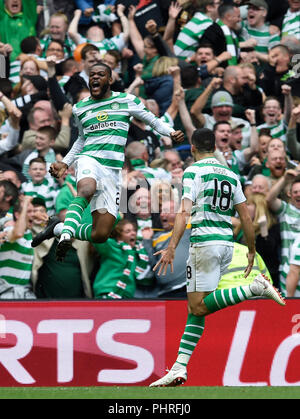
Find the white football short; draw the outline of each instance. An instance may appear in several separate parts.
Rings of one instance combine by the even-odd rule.
[[[77,160],[75,165],[76,171],[76,177],[77,183],[84,178],[94,178],[97,184],[97,189],[90,203],[91,212],[97,211],[105,213],[107,212],[111,214],[115,217],[118,215],[122,182],[122,170],[108,168],[100,164],[96,159],[86,156],[80,156]]]
[[[208,246],[202,246],[198,247],[194,246],[189,248],[189,257],[187,261],[186,275],[187,281],[187,292],[212,292],[217,288],[220,280],[231,262],[233,254],[233,246],[217,245],[210,245]]]

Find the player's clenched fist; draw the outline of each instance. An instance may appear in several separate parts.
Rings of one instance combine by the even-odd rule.
[[[171,139],[175,142],[178,143],[180,143],[184,141],[184,133],[182,131],[178,130],[179,131],[175,131],[170,134]]]
[[[55,162],[53,163],[52,163],[49,169],[49,172],[53,177],[58,178],[62,177],[65,172],[68,168],[68,165],[62,162]]]

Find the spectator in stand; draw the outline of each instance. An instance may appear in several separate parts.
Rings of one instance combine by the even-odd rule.
[[[271,96],[266,99],[263,105],[262,113],[265,122],[257,127],[259,133],[263,129],[269,129],[272,138],[280,138],[286,144],[286,134],[293,106],[293,100],[291,94],[291,90],[289,86],[284,85],[282,89],[284,96],[285,100],[284,111],[284,115],[282,115],[282,108],[279,100],[275,96]]]
[[[245,111],[250,108],[254,109],[258,112],[263,104],[263,96],[260,90],[257,88],[256,83],[250,84],[248,74],[242,67],[238,66],[228,66],[225,70],[223,77],[223,84],[220,88],[220,90],[224,90],[230,93],[232,97],[234,103],[233,116],[245,119]]]
[[[48,28],[51,16],[58,12],[64,13],[67,17],[70,22],[72,18],[74,13],[75,6],[74,1],[64,0],[36,0],[38,7],[38,22],[37,26],[38,36],[42,36],[41,34],[44,30]]]
[[[149,20],[146,24],[146,28],[150,35],[143,38],[141,35],[135,23],[134,18],[136,10],[135,6],[130,6],[130,9],[128,17],[129,23],[129,35],[134,48],[143,65],[141,75],[144,84],[140,89],[140,96],[150,98],[154,98],[157,102],[159,106],[161,115],[164,114],[171,102],[173,93],[173,78],[169,75],[164,75],[160,77],[153,77],[153,69],[155,64],[161,56],[173,56],[167,44],[163,40],[159,34],[157,25],[153,20]]]
[[[299,170],[287,170],[283,176],[272,187],[267,196],[267,200],[269,207],[279,219],[282,244],[281,249],[280,281],[281,292],[285,295],[287,294],[286,283],[286,279],[289,272],[289,265],[291,258],[291,248],[298,237],[300,232],[299,224],[300,216],[300,183]],[[277,197],[285,187],[289,186],[290,196],[290,200],[288,203]],[[294,293],[295,298],[300,296],[300,290],[298,287]]]
[[[285,45],[279,44],[269,50],[269,61],[264,70],[258,82],[259,85],[267,96],[275,96],[279,100],[282,107],[284,107],[284,95],[282,89],[283,86],[288,84],[292,89],[292,96],[300,96],[299,81],[295,76],[295,72],[291,68],[291,52]]]
[[[7,152],[14,149],[18,143],[20,131],[20,121],[22,114],[20,110],[0,91],[0,101],[4,108],[8,114],[9,118],[7,120],[7,129],[6,133],[0,134],[1,138],[0,145],[0,156],[2,157]]]
[[[256,175],[252,181],[252,191],[247,198],[247,206],[252,219],[255,231],[256,243],[256,249],[266,264],[274,284],[278,288],[280,288],[279,275],[280,255],[281,247],[280,226],[275,215],[269,210],[266,197],[270,190],[272,184],[270,179],[262,175]]]
[[[31,229],[33,221],[33,207],[31,197],[24,197],[21,203],[14,206],[14,216],[15,222],[11,223],[5,227],[6,239],[0,248],[0,258],[1,262],[0,275],[0,299],[34,299],[36,298],[32,291],[32,286],[30,280],[31,275],[34,251],[31,247],[32,235]]]
[[[209,26],[211,26],[218,17],[218,8],[222,1],[214,0],[203,0],[198,2],[197,11],[191,19],[187,23],[180,32],[177,37],[174,47],[174,52],[176,56],[185,59],[193,56],[196,51],[198,46],[205,31]]]
[[[141,171],[150,185],[155,181],[159,179],[164,180],[166,179],[170,181],[171,177],[169,173],[165,170],[161,168],[156,168],[156,169],[149,167],[149,154],[147,145],[141,141],[131,141],[126,147],[126,155],[130,160],[133,169],[136,170]]]
[[[32,149],[34,148],[35,144],[36,131],[40,128],[46,126],[51,126],[56,129],[57,124],[55,117],[55,113],[50,102],[46,102],[45,105],[40,102],[38,102],[31,110],[28,115],[29,130],[25,131],[23,136],[21,145],[23,150]],[[53,145],[53,148],[58,151],[64,150],[68,149],[70,142],[70,138],[71,134],[70,129],[70,120],[72,113],[72,106],[68,103],[66,103],[63,108],[63,110],[59,112],[60,120],[60,129]]]
[[[36,59],[38,65],[40,70],[40,74],[44,77],[46,77],[45,69],[43,65],[43,59],[41,58],[42,50],[39,38],[35,36],[30,36],[23,39],[20,45],[21,50],[21,54],[17,58],[16,60],[10,63],[10,67],[9,78],[15,86],[20,80],[20,74],[21,65],[26,58],[32,57]]]
[[[224,69],[221,64],[231,58],[231,55],[226,51],[215,57],[214,52],[212,45],[208,44],[200,44],[200,45],[190,60],[196,63],[203,88],[207,86],[214,76],[218,77],[222,77],[224,73]]]
[[[57,60],[60,61],[64,60],[65,56],[64,47],[63,41],[62,41],[58,39],[50,41],[46,53],[45,51],[45,56],[46,58],[50,56],[56,56]]]
[[[28,36],[32,36],[36,35],[37,10],[36,0],[4,0],[0,2],[0,41],[5,44],[9,44],[12,46],[12,50],[10,54],[10,60],[14,61],[21,52],[20,44],[23,39]]]
[[[300,4],[299,0],[288,0],[289,6],[289,8],[287,12],[284,17],[282,28],[282,37],[291,36],[296,37],[299,41],[300,39]]]
[[[249,122],[241,118],[237,118],[232,116],[234,104],[232,97],[228,92],[219,90],[212,95],[211,106],[212,115],[201,112],[211,94],[216,88],[220,87],[221,79],[214,78],[210,84],[194,103],[190,110],[193,117],[196,119],[198,126],[207,128],[212,130],[216,122],[233,122],[237,125],[244,124],[242,147],[248,147],[250,142],[251,130]]]
[[[107,299],[111,300],[116,299],[133,298],[135,294],[136,288],[139,278],[149,271],[149,259],[146,251],[142,245],[137,242],[137,228],[135,224],[128,220],[121,220],[115,227],[112,233],[112,237],[102,244],[95,244],[93,245],[101,258],[100,268],[94,280],[93,289],[95,298],[100,299]]]
[[[84,34],[92,24],[92,16],[94,12],[94,5],[95,1],[93,0],[76,0],[72,3],[75,3],[77,10],[74,11],[74,15],[76,14],[78,10],[80,10],[79,31]]]
[[[219,56],[222,52],[226,51],[232,56],[227,62],[223,64],[224,68],[228,65],[236,65],[239,63],[241,56],[241,48],[254,47],[257,43],[252,38],[244,42],[240,43],[236,34],[241,30],[241,19],[239,6],[238,7],[232,3],[228,4],[220,5],[218,10],[219,20],[208,27],[205,31],[200,42],[211,44],[213,46],[215,55]]]
[[[94,265],[93,256],[90,251],[89,243],[77,240],[73,241],[71,249],[63,263],[56,260],[56,249],[58,241],[54,238],[45,241],[35,248],[32,275],[32,280],[37,298],[93,298],[91,279],[90,280]],[[73,165],[68,169],[64,183],[57,195],[55,205],[57,213],[61,221],[64,221],[68,205],[76,195],[76,182],[74,177],[75,171]],[[89,206],[83,213],[83,218],[85,222],[90,223],[92,219]],[[39,233],[44,229],[43,225],[35,227],[35,235]]]
[[[83,47],[83,48],[81,52],[81,56],[82,58],[81,62],[82,66],[82,70],[79,74],[79,76],[83,78],[87,88],[88,86],[89,80],[89,76],[90,68],[99,61],[99,51],[97,47],[92,44],[88,44]]]
[[[76,46],[70,37],[67,32],[68,26],[68,19],[66,15],[62,13],[58,12],[51,16],[49,24],[49,33],[41,39],[41,44],[43,51],[43,56],[46,57],[46,53],[48,49],[51,42],[54,41],[59,41],[63,42],[64,48],[64,57],[68,58],[72,55],[74,50]]]
[[[292,159],[298,161],[300,160],[300,145],[298,140],[297,131],[297,126],[299,126],[300,120],[300,104],[293,109],[287,133],[287,143],[286,143],[288,151],[290,152],[291,156]]]
[[[300,236],[299,233],[293,244],[290,251],[289,266],[289,270],[286,279],[286,289],[287,297],[295,297],[296,292],[300,290],[300,262],[299,264],[300,256]]]
[[[68,31],[68,33],[74,41],[76,45],[80,45],[86,43],[90,43],[94,45],[98,48],[101,58],[105,55],[107,51],[112,50],[116,50],[121,53],[127,46],[128,41],[129,37],[129,27],[128,20],[124,13],[125,8],[122,4],[118,4],[117,9],[117,13],[120,19],[122,27],[122,31],[120,34],[113,36],[109,38],[105,37],[104,31],[99,25],[94,25],[87,29],[86,35],[82,36],[78,31],[78,25],[82,14],[81,10],[75,10],[74,17],[71,22]]]
[[[50,216],[55,215],[55,203],[58,192],[57,185],[52,178],[47,177],[47,165],[45,159],[42,157],[35,157],[29,161],[28,176],[31,180],[27,181],[22,184],[22,190],[25,196],[37,197],[41,197],[45,201],[47,213]],[[38,133],[38,135],[43,135],[42,133]]]
[[[155,212],[152,210],[151,191],[144,186],[142,186],[134,192],[128,201],[128,207],[127,211],[124,215],[124,218],[133,222],[137,225],[137,240],[142,241],[143,239],[143,235],[142,233],[145,228],[160,229],[162,228],[161,222],[159,216],[159,211]]]
[[[269,49],[280,43],[280,33],[279,29],[274,26],[270,26],[266,21],[267,16],[269,7],[265,0],[248,0],[248,6],[247,21],[243,23],[243,28],[240,36],[240,40],[245,41],[248,39],[252,38],[256,40],[257,44],[254,48],[254,50],[258,59],[264,62],[268,62],[268,53]]]
[[[113,91],[122,92],[124,92],[125,88],[125,84],[122,76],[119,71],[120,66],[121,62],[121,54],[116,50],[109,50],[111,51],[107,51],[103,58],[103,62],[111,68],[112,70],[113,83],[111,87]]]

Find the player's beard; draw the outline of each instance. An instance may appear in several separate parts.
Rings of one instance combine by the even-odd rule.
[[[109,83],[106,84],[101,87],[100,93],[95,95],[95,94],[92,93],[93,91],[93,90],[90,85],[90,91],[91,89],[92,97],[94,97],[96,99],[102,99],[106,94],[110,86]]]

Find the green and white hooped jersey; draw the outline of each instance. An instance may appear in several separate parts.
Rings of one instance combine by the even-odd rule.
[[[200,12],[196,12],[194,15],[187,23],[180,32],[176,40],[174,47],[174,51],[176,56],[184,59],[189,57],[193,55],[197,49],[200,40],[204,33],[207,28],[213,24],[213,20],[204,14]]]
[[[234,238],[231,218],[235,213],[234,205],[242,203],[246,201],[238,176],[228,168],[222,165],[214,158],[207,158],[198,161],[186,169],[183,176],[183,192],[182,199],[187,198],[193,202],[191,218],[192,231],[190,241],[198,246],[217,245],[222,245],[233,246]]]
[[[0,248],[0,277],[10,284],[21,285],[29,285],[33,262],[34,250],[31,246],[32,238],[32,234],[30,230],[27,230],[22,238],[12,243],[8,242],[3,243]]]
[[[281,254],[280,277],[280,284],[282,293],[286,295],[286,278],[289,271],[290,258],[291,254],[291,248],[295,241],[300,235],[300,211],[294,206],[283,201],[281,207],[277,214],[279,218],[280,227],[281,235]],[[300,297],[300,286],[298,286],[295,296]]]
[[[89,96],[73,106],[73,114],[79,130],[79,138],[63,161],[68,165],[72,164],[75,158],[84,155],[94,158],[103,166],[113,169],[122,169],[124,162],[124,156],[128,133],[130,125],[130,117],[135,117],[149,125],[162,135],[169,136],[174,130],[150,112],[136,96],[126,93],[112,92],[111,97],[107,99],[95,100]]]
[[[113,50],[117,50],[121,52],[126,46],[126,43],[124,38],[124,34],[123,32],[111,38],[106,38],[99,42],[93,41],[85,37],[81,36],[80,35],[80,39],[79,44],[86,43],[90,43],[94,45],[98,48],[100,53],[102,57],[106,54],[107,51]]]
[[[284,18],[282,28],[282,37],[288,36],[292,36],[298,38],[296,39],[300,40],[300,11],[292,13],[289,9]]]
[[[282,120],[277,123],[278,124],[273,125],[269,125],[265,123],[257,127],[257,131],[260,133],[261,130],[264,129],[270,129],[270,133],[273,139],[274,138],[278,138],[280,139],[286,144],[287,124]]]
[[[21,185],[25,196],[38,197],[44,199],[46,206],[47,214],[50,216],[55,215],[56,212],[55,207],[56,198],[59,192],[59,190],[53,180],[54,179],[49,179],[45,178],[42,183],[38,184],[31,182],[25,182]]]
[[[268,54],[268,50],[273,47],[280,43],[280,35],[278,34],[271,35],[269,29],[269,25],[266,24],[259,28],[254,28],[249,26],[248,22],[244,22],[242,31],[240,37],[240,41],[245,41],[251,38],[253,38],[258,42],[254,49],[258,52]]]
[[[293,244],[291,247],[290,256],[290,264],[296,265],[299,266],[300,264],[300,235],[299,233]]]

